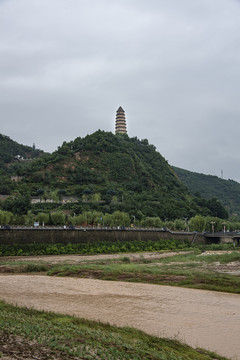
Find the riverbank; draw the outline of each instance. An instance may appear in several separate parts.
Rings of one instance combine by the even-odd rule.
[[[240,359],[240,344],[236,335],[240,329],[240,295],[226,294],[209,291],[154,285],[73,278],[59,278],[36,275],[0,275],[0,298],[10,303],[37,309],[72,315],[83,318],[100,321],[119,326],[130,326],[142,330],[146,333],[160,337],[176,338],[194,347],[202,347],[234,359]]]

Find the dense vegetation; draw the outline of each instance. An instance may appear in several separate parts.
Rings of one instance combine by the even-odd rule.
[[[211,216],[222,218],[228,218],[228,213],[217,199],[202,200],[189,195],[187,188],[177,177],[175,173],[164,158],[158,153],[153,145],[149,145],[147,139],[130,138],[126,135],[117,135],[99,130],[93,134],[89,135],[84,138],[79,137],[68,143],[64,142],[53,154],[45,154],[39,158],[26,164],[17,170],[22,176],[21,182],[12,184],[9,179],[0,177],[0,189],[2,184],[8,185],[8,191],[12,196],[0,205],[3,210],[23,215],[32,210],[34,214],[58,209],[68,211],[76,215],[89,211],[97,211],[106,214],[112,214],[117,211],[127,213],[130,218],[141,221],[147,217],[157,217],[163,220],[172,220],[178,218],[190,218],[196,215]],[[34,196],[43,201],[34,205],[30,205],[30,199]],[[64,196],[75,200],[64,205],[60,202]],[[48,204],[49,199],[54,204]]]
[[[0,210],[0,226],[6,228],[12,226],[28,226],[33,227],[33,225],[43,227],[48,226],[68,227],[72,228],[77,227],[111,228],[115,227],[128,228],[163,228],[175,231],[195,231],[202,232],[215,230],[216,231],[240,231],[240,221],[238,220],[234,221],[224,220],[218,217],[208,216],[204,217],[200,215],[196,215],[190,219],[176,219],[171,221],[166,219],[164,221],[157,217],[145,217],[141,220],[137,219],[125,212],[115,211],[111,214],[97,211],[90,211],[84,212],[78,215],[74,214],[72,216],[68,210],[68,212],[59,210],[55,211],[34,213],[30,211],[25,215],[19,214],[20,209],[25,206],[24,202],[19,202],[19,208],[16,203],[16,213],[14,214],[8,211]]]
[[[33,147],[22,145],[11,139],[7,136],[0,134],[0,194],[9,195],[16,188],[14,183],[10,179],[10,175],[17,175],[19,176],[23,174],[25,168],[31,160],[38,157],[43,154],[43,151],[36,149],[34,145]]]
[[[155,360],[159,359],[172,360],[187,360],[194,359],[198,360],[223,359],[227,359],[202,349],[194,349],[175,340],[163,339],[148,335],[140,331],[128,327],[120,328],[101,323],[48,312],[39,311],[16,307],[0,302],[0,344],[1,346],[0,357],[5,357],[22,355],[27,358],[46,359],[90,359],[98,360],[129,359],[133,360],[142,359]]]
[[[231,214],[240,214],[240,185],[238,182],[231,180],[225,180],[220,178],[216,176],[206,175],[198,173],[185,170],[175,167],[173,168],[180,180],[185,184],[192,195],[206,199],[216,198],[221,201],[224,206],[229,212]],[[202,200],[199,199],[200,203]]]
[[[19,155],[26,159],[38,157],[41,153],[44,153],[40,150],[36,149],[34,145],[32,147],[20,144],[15,141],[14,141],[7,136],[0,134],[0,159],[5,163],[9,163],[13,160],[15,156]]]
[[[72,254],[82,254],[84,255],[101,254],[126,253],[131,252],[157,251],[164,250],[172,250],[188,248],[191,245],[187,239],[184,242],[171,239],[166,240],[150,241],[139,241],[139,240],[128,242],[130,241],[102,241],[87,243],[80,243],[75,244],[69,243],[65,245],[61,243],[51,244],[39,244],[35,243],[31,244],[22,244],[0,245],[0,256],[18,256],[41,255],[49,255]]]
[[[43,152],[43,151],[36,149],[34,145],[32,147],[20,144],[15,141],[14,141],[7,136],[0,134],[0,165],[1,171],[4,167],[4,165],[9,164],[16,160],[27,160],[35,158],[44,153]],[[6,170],[7,172],[7,167]]]

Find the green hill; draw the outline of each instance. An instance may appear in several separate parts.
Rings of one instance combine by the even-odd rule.
[[[32,159],[36,158],[43,154],[43,151],[36,149],[32,147],[20,144],[14,141],[7,136],[0,134],[0,194],[10,194],[10,192],[14,190],[15,186],[11,183],[10,176],[13,175],[22,175],[24,169]]]
[[[156,151],[154,145],[149,145],[147,140],[140,140],[136,138],[130,138],[126,135],[117,135],[99,130],[93,134],[89,135],[84,138],[79,137],[68,143],[64,142],[53,154],[42,157],[34,162],[25,173],[25,181],[31,190],[32,195],[37,193],[39,189],[61,189],[69,196],[75,196],[82,200],[78,210],[96,209],[111,213],[116,210],[126,211],[135,216],[141,217],[142,215],[172,218],[186,216],[191,211],[186,199],[188,192],[185,186],[179,181],[174,172],[163,157]]]
[[[176,173],[181,181],[186,185],[188,189],[191,194],[200,197],[208,199],[212,198],[216,198],[221,201],[230,214],[240,214],[240,185],[238,182],[231,180],[225,180],[220,178],[216,176],[206,175],[202,174],[181,169],[173,166],[173,168]]]
[[[20,144],[15,141],[14,141],[7,136],[0,134],[0,169],[1,173],[11,173],[11,169],[12,170],[14,171],[10,165],[14,163],[18,163],[25,160],[26,161],[35,158],[39,156],[44,152],[33,147],[28,146]]]
[[[147,217],[158,217],[162,219],[189,218],[197,214],[217,216],[225,219],[228,215],[219,202],[203,200],[200,204],[198,199],[190,196],[186,186],[178,178],[167,162],[146,139],[140,141],[137,137],[131,138],[121,134],[117,135],[100,130],[83,138],[79,137],[69,143],[65,142],[53,154],[44,154],[35,160],[23,162],[24,166],[16,167],[16,173],[21,176],[21,183],[9,183],[8,188],[12,194],[17,193],[23,196],[30,196],[45,199],[46,203],[36,204],[35,210],[51,209],[63,197],[76,200],[60,206],[66,210],[70,210],[76,214],[86,211],[100,211],[104,213],[112,213],[117,210],[128,213],[132,218],[141,219]],[[14,211],[19,205],[13,200],[5,204],[4,210]],[[47,200],[52,200],[55,204],[49,204]],[[19,197],[19,203],[23,203],[23,199]],[[0,194],[1,192],[1,180],[0,182]],[[4,182],[6,186],[6,176]]]

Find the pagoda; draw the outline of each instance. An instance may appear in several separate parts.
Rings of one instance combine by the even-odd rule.
[[[123,110],[121,106],[120,106],[117,111],[116,114],[115,132],[115,134],[119,134],[119,133],[123,134],[127,134],[126,123],[125,115],[125,111]]]

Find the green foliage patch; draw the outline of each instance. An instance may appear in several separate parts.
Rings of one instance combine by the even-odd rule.
[[[136,252],[153,251],[182,249],[186,248],[190,245],[188,240],[182,242],[178,240],[172,239],[164,239],[157,241],[120,241],[112,242],[108,241],[104,241],[93,243],[79,243],[75,244],[69,243],[67,245],[58,243],[54,244],[39,244],[35,243],[29,244],[25,244],[17,245],[19,244],[7,245],[0,245],[0,256],[17,256],[40,255],[49,255],[72,254],[104,254],[117,253]]]

